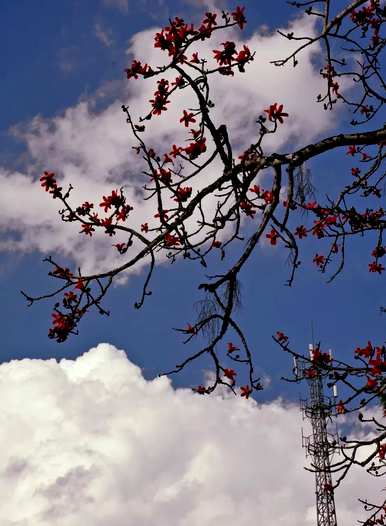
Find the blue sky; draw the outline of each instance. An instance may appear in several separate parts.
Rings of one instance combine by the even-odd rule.
[[[246,401],[220,390],[210,398],[191,393],[190,388],[205,382],[212,363],[206,358],[195,362],[176,375],[157,379],[157,374],[171,369],[204,341],[184,346],[182,334],[173,331],[195,321],[195,303],[203,298],[197,286],[235,261],[244,242],[234,246],[223,263],[213,254],[208,269],[183,261],[172,264],[159,261],[150,288],[153,292],[140,311],[133,308],[141,292],[144,273],[129,274],[128,281],[111,289],[103,304],[112,312],[109,318],[92,312],[80,323],[80,334],[58,345],[47,337],[54,300],[41,301],[28,308],[20,290],[36,296],[50,291],[54,285],[43,258],[50,255],[65,265],[103,266],[109,262],[111,248],[96,239],[85,239],[61,223],[54,204],[38,185],[42,169],[55,170],[75,186],[79,201],[90,191],[100,196],[126,182],[129,193],[139,183],[129,135],[120,106],[128,101],[136,111],[149,93],[140,83],[128,85],[124,72],[134,58],[129,49],[145,61],[154,53],[147,29],[158,29],[176,15],[196,22],[214,2],[187,0],[69,0],[65,2],[14,0],[0,4],[1,94],[3,103],[0,132],[0,273],[2,342],[0,360],[0,397],[3,402],[1,447],[6,453],[0,461],[0,491],[7,505],[0,511],[0,523],[9,526],[73,526],[84,523],[99,526],[126,526],[128,515],[137,526],[159,525],[210,526],[214,524],[245,526],[258,516],[260,524],[310,525],[315,523],[314,493],[311,484],[312,476],[301,468],[305,463],[300,437],[301,419],[297,402],[307,386],[284,383],[279,377],[291,375],[292,361],[271,339],[278,329],[289,335],[294,350],[305,353],[313,339],[340,359],[352,361],[354,348],[384,341],[384,320],[378,310],[384,302],[384,277],[367,272],[374,240],[349,240],[345,271],[329,285],[312,263],[313,255],[324,247],[310,238],[300,244],[302,264],[291,289],[285,285],[289,272],[285,250],[265,244],[258,247],[241,274],[242,305],[235,315],[251,347],[256,374],[267,387]],[[212,85],[224,114],[217,114],[219,121],[228,115],[235,145],[249,140],[244,130],[254,130],[247,118],[276,101],[283,102],[291,117],[270,146],[284,152],[340,130],[348,131],[351,118],[343,109],[328,115],[313,103],[321,86],[317,65],[319,55],[305,52],[296,71],[274,69],[268,62],[287,50],[271,30],[279,25],[286,26],[295,13],[284,1],[260,2],[244,1],[248,22],[244,33],[236,36],[258,46],[252,73],[243,82],[223,77]],[[335,192],[349,179],[353,162],[342,149],[309,164],[317,200]],[[355,500],[365,486],[373,496],[377,487],[362,470],[336,491],[339,523],[347,526],[357,519],[360,508]],[[151,121],[154,133],[150,139],[162,143],[167,133],[180,133],[171,123],[174,109],[170,117]],[[309,19],[299,17],[293,23],[296,30],[312,30]],[[248,382],[246,371],[238,367],[238,386]],[[220,348],[224,366],[234,367]],[[217,7],[232,8],[236,5],[215,1]],[[137,203],[139,218],[149,212]],[[253,223],[245,223],[245,233],[252,233]],[[353,426],[353,420],[343,415],[341,421]],[[275,494],[275,506],[266,506]]]

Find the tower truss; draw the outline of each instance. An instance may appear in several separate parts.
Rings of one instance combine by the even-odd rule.
[[[331,420],[331,408],[334,404],[331,398],[324,395],[323,384],[323,378],[317,366],[313,364],[311,369],[309,361],[299,358],[294,360],[295,366],[294,370],[297,378],[307,378],[309,390],[309,399],[300,399],[300,404],[303,420],[307,419],[311,422],[312,434],[306,437],[302,431],[302,446],[306,451],[306,459],[310,456],[312,469],[315,473],[315,486],[317,521],[317,526],[337,526],[334,496],[330,466],[332,458],[337,449],[336,445],[339,441],[338,433],[328,433],[327,420]],[[310,344],[309,349],[311,361],[313,359],[314,347]],[[336,398],[337,394],[336,385],[333,385],[333,397]],[[307,373],[312,369],[313,375]]]

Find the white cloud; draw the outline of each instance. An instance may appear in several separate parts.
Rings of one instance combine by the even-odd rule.
[[[53,205],[48,196],[39,188],[38,175],[40,170],[49,169],[60,174],[63,185],[74,184],[73,203],[77,205],[86,200],[100,202],[100,197],[123,184],[128,200],[135,208],[129,219],[130,225],[137,228],[144,221],[156,226],[153,217],[157,210],[155,201],[143,201],[140,189],[149,179],[141,173],[145,166],[131,148],[135,144],[121,109],[122,100],[117,100],[102,111],[95,111],[96,100],[90,99],[66,110],[62,115],[51,118],[36,117],[26,126],[20,127],[14,132],[26,142],[32,160],[27,174],[10,174],[6,168],[0,169],[0,226],[17,233],[16,239],[1,241],[1,249],[26,251],[36,249],[44,253],[60,252],[70,257],[87,272],[106,270],[120,260],[110,244],[124,240],[116,236],[113,241],[102,234],[90,240],[79,234],[80,226],[61,222],[53,213]],[[246,41],[241,41],[242,33],[233,29],[227,33],[226,38],[235,40],[238,49],[244,42],[256,53],[255,61],[247,66],[245,75],[236,73],[234,78],[218,76],[212,80],[212,98],[216,105],[212,112],[215,124],[227,123],[235,158],[253,141],[257,131],[256,118],[272,101],[283,103],[290,116],[277,134],[267,139],[267,149],[283,149],[289,140],[298,144],[307,143],[334,124],[331,114],[325,112],[313,101],[321,89],[322,81],[312,62],[317,48],[305,50],[296,69],[275,67],[268,61],[286,55],[295,45],[277,35],[260,35],[256,32]],[[196,105],[193,96],[186,89],[175,93],[167,113],[146,123],[144,141],[161,153],[168,151],[173,143],[183,145],[187,138],[186,129],[178,122],[183,110]],[[134,35],[130,42],[129,54],[154,66],[167,62],[167,54],[153,47],[153,37],[158,28],[152,28]],[[136,119],[147,114],[150,108],[149,102],[156,85],[154,78],[146,81],[130,81],[128,104]],[[196,48],[202,57],[212,56],[212,50],[220,46],[225,37],[223,33],[214,39],[198,43]],[[193,193],[205,182],[217,177],[221,170],[221,164],[217,161],[208,168],[199,181],[193,182]],[[312,34],[313,30],[309,17],[296,20],[288,30],[294,30],[296,34]],[[7,203],[7,195],[15,195],[15,183],[17,187],[17,197],[25,206],[22,214]],[[216,198],[209,196],[203,208],[210,214],[216,209]],[[133,270],[140,271],[145,263],[141,261]],[[192,218],[188,228],[195,227],[196,218]]]
[[[94,27],[95,33],[96,36],[101,43],[106,47],[110,47],[113,43],[113,41],[111,35],[111,31],[102,27],[101,23],[96,23]]]
[[[129,0],[103,0],[103,4],[109,7],[116,8],[125,13],[128,11],[129,4]]]
[[[125,353],[108,344],[100,344],[75,360],[15,360],[0,365],[1,428],[0,489],[2,500],[0,519],[2,526],[76,526],[89,523],[95,526],[154,525],[211,526],[217,524],[246,526],[257,520],[260,525],[307,526],[315,523],[313,475],[302,469],[305,461],[300,439],[301,417],[297,407],[280,399],[264,405],[237,397],[201,396],[188,389],[173,389],[170,380],[165,377],[146,382],[139,368],[128,360]],[[374,499],[379,490],[379,484],[362,471],[356,471],[347,484],[336,492],[337,519],[342,526],[348,526],[363,515],[355,499],[366,491]]]

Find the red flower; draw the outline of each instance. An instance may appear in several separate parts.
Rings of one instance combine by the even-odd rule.
[[[222,244],[221,241],[217,240],[213,240],[212,247],[216,248],[220,248]]]
[[[264,191],[262,195],[262,197],[266,203],[267,204],[269,204],[273,202],[273,193],[270,191]]]
[[[188,200],[188,199],[191,195],[192,191],[192,187],[181,187],[177,189],[176,193],[177,195],[175,199],[174,200],[178,202],[184,202]]]
[[[252,392],[252,390],[249,385],[245,385],[247,386],[241,386],[240,389],[241,393],[241,397],[245,397],[247,400]]]
[[[360,174],[361,170],[359,168],[355,167],[353,167],[352,169],[351,167],[351,172],[353,176],[358,176]]]
[[[173,156],[174,158],[175,159],[177,155],[179,155],[182,150],[182,148],[180,147],[178,147],[174,144],[173,143],[172,150],[169,155]]]
[[[91,238],[93,232],[95,231],[94,227],[90,224],[82,224],[82,230],[78,233],[83,233],[90,236]]]
[[[121,254],[125,253],[127,249],[127,245],[124,243],[118,243],[116,244],[111,245],[115,247],[116,247],[119,253]]]
[[[374,273],[378,272],[377,273],[381,274],[385,269],[383,265],[374,261],[374,262],[369,263],[368,268],[369,268],[369,272]]]
[[[194,159],[200,155],[202,153],[206,151],[206,138],[203,138],[195,142],[191,143],[190,143],[188,147],[184,148],[184,151],[188,154],[190,159]]]
[[[272,229],[270,233],[266,234],[266,238],[270,240],[270,244],[274,246],[275,245],[277,244],[277,240],[279,236],[278,235],[277,231],[274,229]]]
[[[199,58],[198,57],[198,53],[196,52],[192,54],[192,60],[191,58],[190,62],[193,63],[199,64],[200,62]]]
[[[224,375],[228,378],[233,382],[234,382],[234,378],[237,374],[233,369],[225,368],[224,371]]]
[[[118,212],[116,217],[117,221],[126,221],[128,215],[133,209],[134,208],[129,205],[123,205],[121,209]]]
[[[238,24],[241,30],[243,29],[246,22],[246,19],[244,13],[245,7],[241,7],[237,6],[235,11],[231,13],[234,21]]]
[[[169,233],[164,234],[164,238],[165,246],[169,248],[172,247],[182,244],[181,243],[179,239],[178,236],[173,235]]]
[[[170,103],[171,102],[166,99],[166,97],[156,93],[154,99],[149,100],[153,107],[152,113],[155,115],[160,115],[162,111],[166,111],[167,109],[166,104]]]
[[[168,214],[167,216],[168,210],[163,210],[162,212],[158,212],[158,213],[154,215],[154,218],[160,218],[160,220],[167,220],[168,218]]]
[[[75,289],[83,291],[87,290],[84,282],[80,277],[77,281],[76,286],[75,284]]]
[[[235,351],[239,350],[239,348],[235,347],[233,343],[232,342],[228,342],[227,345],[227,352],[230,353],[234,352]]]
[[[361,348],[357,347],[355,350],[355,353],[359,356],[365,356],[363,357],[368,358],[371,356],[373,349],[372,345],[370,341],[368,341],[368,343],[366,347],[365,348]]]
[[[346,154],[349,155],[353,156],[357,153],[357,149],[355,145],[351,146],[349,146],[347,151]]]
[[[149,223],[143,223],[145,224],[141,224],[141,231],[147,233],[149,229],[148,224]]]
[[[69,291],[64,294],[64,302],[70,303],[73,302],[77,301],[78,297],[77,296],[73,291]]]
[[[206,14],[206,18],[203,19],[202,23],[208,25],[208,26],[217,25],[216,19],[217,15],[216,13],[207,12]]]
[[[254,205],[248,201],[244,200],[240,202],[239,206],[242,211],[248,216],[252,218],[254,218],[255,214],[256,214],[256,210],[253,209]]]
[[[205,387],[201,385],[196,388],[191,389],[195,392],[200,393],[198,394],[203,394],[207,393],[207,391]]]
[[[181,74],[180,76],[176,77],[174,82],[172,82],[172,85],[177,87],[181,87],[184,86],[185,82]]]
[[[55,177],[55,173],[53,172],[44,171],[44,174],[40,177],[41,185],[45,190],[46,192],[57,187],[57,183]]]
[[[276,338],[280,343],[284,343],[288,342],[288,336],[287,336],[281,331],[277,331],[276,334]]]
[[[346,408],[345,408],[343,403],[341,399],[336,407],[336,411],[341,415],[342,415],[346,412]]]
[[[380,459],[383,460],[384,460],[386,451],[386,444],[383,444],[379,446],[378,454]]]
[[[224,65],[230,65],[234,55],[237,53],[236,50],[236,46],[234,42],[228,41],[224,43],[221,44],[225,47],[223,51],[217,50],[213,50],[215,60],[219,63],[220,66]]]
[[[196,119],[194,119],[194,115],[193,113],[189,113],[185,110],[183,110],[183,115],[179,122],[184,122],[185,127],[188,127],[190,122],[194,123],[195,121],[196,123]]]
[[[112,226],[112,218],[104,218],[99,224],[105,228],[105,232],[107,235],[108,233],[110,237],[113,235],[115,235],[115,228],[113,224]]]
[[[367,383],[365,387],[370,390],[376,389],[378,386],[378,384],[376,380],[371,378],[368,378]]]
[[[317,254],[314,255],[313,262],[316,263],[314,264],[320,268],[324,265],[325,261],[325,256]]]
[[[283,112],[283,104],[278,105],[278,103],[273,103],[275,104],[270,105],[270,107],[264,110],[268,115],[268,119],[271,121],[275,121],[277,120],[281,123],[283,123],[283,117],[288,117],[288,113]]]
[[[249,188],[249,191],[256,194],[259,198],[260,194],[260,186],[256,185],[255,185],[251,188]]]
[[[306,228],[302,225],[301,225],[297,227],[295,231],[295,235],[299,237],[299,239],[303,239],[303,238],[307,237],[307,232]]]

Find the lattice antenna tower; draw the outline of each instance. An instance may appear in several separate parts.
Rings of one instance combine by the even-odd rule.
[[[309,399],[300,399],[300,407],[302,412],[303,420],[310,419],[312,430],[312,435],[305,436],[302,428],[302,447],[306,449],[306,459],[310,455],[312,459],[311,466],[315,471],[317,526],[337,526],[334,496],[330,466],[332,457],[336,451],[336,445],[339,441],[338,432],[333,434],[327,431],[327,419],[331,420],[331,408],[335,403],[337,395],[337,386],[333,384],[333,399],[324,395],[323,386],[323,378],[320,370],[316,364],[312,364],[312,368],[315,372],[314,376],[305,374],[306,370],[310,371],[310,363],[304,359],[294,357],[294,372],[297,379],[307,377],[309,389]],[[313,360],[314,348],[310,343],[309,348],[310,359]],[[331,360],[333,355],[329,350]]]

